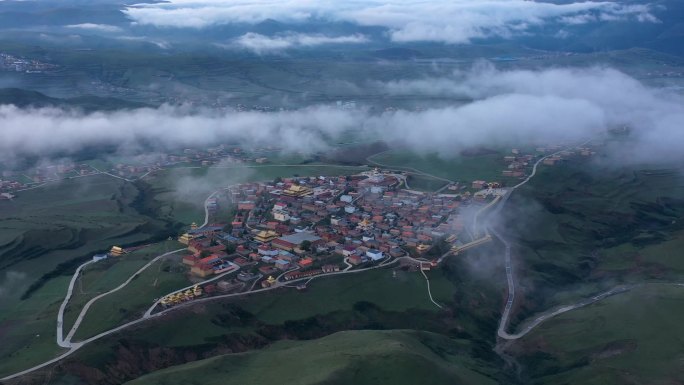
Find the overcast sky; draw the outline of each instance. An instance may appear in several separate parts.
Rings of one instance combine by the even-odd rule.
[[[256,146],[275,145],[290,151],[314,152],[326,149],[326,145],[350,129],[360,129],[371,137],[401,143],[421,152],[437,152],[446,157],[454,156],[462,149],[474,146],[493,146],[511,143],[539,143],[580,140],[592,137],[603,137],[607,128],[628,124],[634,128],[637,146],[633,153],[635,158],[654,155],[659,158],[682,159],[684,152],[684,97],[649,87],[620,72],[606,68],[499,71],[487,63],[477,65],[471,70],[440,78],[427,78],[411,81],[398,80],[380,84],[389,93],[419,95],[464,95],[476,99],[470,104],[417,111],[399,111],[373,115],[363,111],[348,111],[324,106],[274,113],[246,112],[190,111],[177,107],[150,108],[113,112],[84,113],[47,108],[35,110],[20,109],[13,106],[0,106],[0,160],[28,154],[44,155],[57,151],[77,151],[96,144],[113,144],[129,150],[142,141],[156,144],[159,148],[212,145],[217,142],[234,141]]]
[[[354,0],[347,1],[325,0],[171,0],[166,2],[133,5],[124,10],[125,14],[136,23],[165,27],[181,27],[200,28],[237,23],[255,24],[270,19],[286,23],[303,23],[314,20],[349,22],[362,26],[374,26],[387,28],[387,37],[396,42],[429,41],[449,43],[465,43],[474,38],[497,36],[506,37],[523,34],[531,27],[553,22],[564,24],[579,24],[604,21],[627,20],[652,23],[658,21],[652,13],[649,4],[626,4],[616,1],[585,1],[563,4],[555,4],[538,1],[510,0]]]

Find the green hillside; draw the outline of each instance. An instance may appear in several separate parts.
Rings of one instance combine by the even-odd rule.
[[[166,369],[142,377],[128,384],[161,384],[195,384],[212,385],[277,383],[282,385],[295,384],[301,385],[318,384],[392,384],[396,385],[428,383],[433,384],[495,384],[493,380],[471,369],[473,364],[468,357],[457,354],[458,346],[448,338],[432,333],[408,331],[345,331],[316,340],[306,341],[280,341],[266,349],[239,354],[228,354]]]
[[[624,295],[611,298],[601,303],[567,313],[541,326],[523,339],[517,347],[520,362],[526,366],[526,383],[548,384],[680,384],[684,370],[684,331],[680,326],[684,320],[684,311],[681,304],[684,299],[684,286],[652,284],[636,288]]]

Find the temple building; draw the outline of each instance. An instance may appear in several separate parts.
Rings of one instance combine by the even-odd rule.
[[[310,188],[306,186],[298,185],[294,185],[294,184],[282,191],[282,194],[286,196],[297,197],[302,197],[313,194],[313,190]]]
[[[191,239],[192,241],[193,237],[193,236],[187,233],[185,233],[178,238],[178,242],[182,243],[183,244],[188,245]]]
[[[279,236],[279,234],[274,231],[270,230],[266,231],[260,231],[254,238],[254,240],[259,242],[266,243],[267,243],[273,240]]]

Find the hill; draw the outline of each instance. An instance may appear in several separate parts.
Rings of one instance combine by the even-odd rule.
[[[544,384],[679,384],[684,372],[684,355],[683,351],[684,331],[680,326],[684,319],[681,303],[684,298],[684,291],[680,285],[649,284],[636,287],[629,293],[611,298],[601,303],[567,313],[543,325],[520,341],[515,350],[520,362],[525,366],[525,383]]]
[[[18,88],[0,88],[0,105],[7,104],[12,104],[21,107],[45,107],[80,108],[87,111],[104,110],[114,110],[136,108],[140,108],[148,105],[143,104],[110,97],[100,97],[91,95],[87,95],[66,99],[50,97],[40,92]]]
[[[409,331],[367,331],[340,332],[317,340],[305,341],[280,341],[266,349],[238,354],[228,354],[170,368],[144,376],[127,384],[176,384],[201,383],[206,385],[219,384],[256,384],[269,383],[310,385],[317,384],[411,384],[424,383],[429,378],[431,384],[494,384],[493,380],[467,367],[468,358],[455,354],[453,341],[437,334]]]

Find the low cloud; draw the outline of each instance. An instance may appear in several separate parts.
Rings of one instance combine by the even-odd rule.
[[[438,153],[446,157],[456,155],[463,149],[475,146],[492,146],[522,143],[536,144],[580,141],[585,139],[602,137],[609,128],[627,125],[631,127],[634,140],[628,149],[630,159],[653,159],[684,160],[684,97],[674,92],[649,87],[621,72],[606,68],[501,71],[488,64],[480,64],[471,70],[444,77],[374,84],[391,94],[455,96],[474,100],[468,104],[415,111],[402,110],[375,114],[362,110],[343,110],[326,106],[315,106],[297,110],[268,113],[252,112],[224,112],[212,110],[188,110],[182,107],[145,108],[113,112],[85,113],[52,108],[22,109],[12,106],[0,106],[0,156],[8,158],[21,156],[72,152],[95,145],[117,145],[123,149],[137,148],[140,143],[152,143],[158,149],[211,145],[224,142],[235,142],[257,146],[274,145],[293,152],[314,152],[322,150],[351,130],[405,145],[417,151]]]
[[[84,23],[80,24],[66,25],[67,28],[78,29],[87,31],[102,32],[114,33],[123,31],[122,29],[116,26],[105,24]]]
[[[367,37],[359,34],[339,36],[328,36],[320,34],[287,33],[274,36],[267,36],[251,32],[243,35],[235,39],[234,44],[239,47],[252,51],[258,54],[281,51],[289,48],[308,47],[330,44],[357,44],[364,43],[368,41]]]
[[[418,0],[380,0],[343,2],[327,0],[314,1],[306,0],[237,0],[233,1],[209,0],[172,0],[167,2],[137,4],[126,8],[122,11],[136,23],[162,27],[201,28],[230,24],[256,24],[268,19],[273,19],[287,23],[303,23],[313,20],[327,20],[333,22],[350,22],[362,26],[382,27],[386,29],[391,40],[397,42],[430,41],[449,43],[466,43],[475,38],[496,37],[508,37],[526,33],[530,28],[554,22],[564,24],[582,24],[592,22],[621,21],[658,22],[657,18],[651,13],[651,6],[644,4],[625,4],[613,1],[582,1],[560,4],[538,1],[514,0],[438,0],[429,2]]]
[[[194,206],[199,209],[204,209],[204,198],[208,196],[217,189],[239,183],[243,183],[253,178],[254,170],[228,161],[223,161],[218,164],[208,168],[206,174],[200,175],[196,175],[183,169],[174,169],[170,171],[173,175],[173,182],[170,190],[174,202],[180,202]]]
[[[356,127],[363,122],[360,117],[330,108],[322,107],[272,113],[246,112],[234,113],[209,110],[189,111],[182,107],[163,106],[159,108],[147,108],[109,112],[84,113],[77,111],[53,108],[23,109],[8,105],[0,106],[0,156],[16,157],[25,154],[37,155],[50,153],[78,151],[88,146],[107,145],[117,145],[123,149],[136,147],[141,143],[152,143],[160,149],[173,148],[178,146],[209,145],[218,141],[231,141],[259,145],[267,143],[295,151],[310,151],[325,147],[325,134],[342,132]]]

